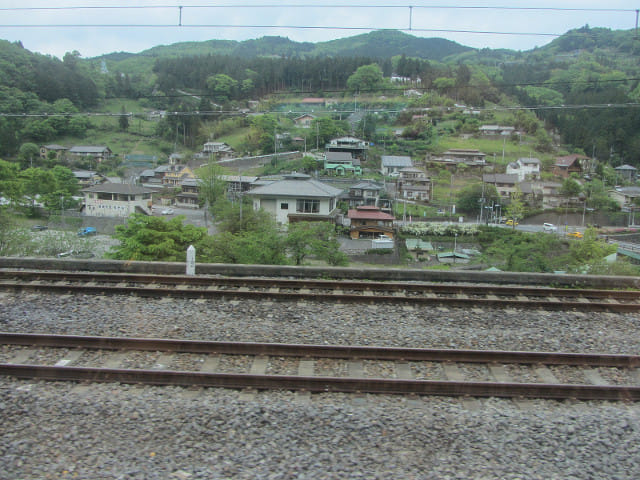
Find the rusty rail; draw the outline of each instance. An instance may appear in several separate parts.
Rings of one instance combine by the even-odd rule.
[[[0,374],[14,377],[56,381],[73,381],[139,383],[161,385],[237,388],[301,390],[315,392],[329,392],[455,396],[597,400],[622,401],[640,401],[640,387],[624,386],[561,385],[510,383],[433,381],[384,379],[372,379],[234,374],[216,374],[197,372],[184,372],[160,370],[135,370],[22,365],[0,364]]]
[[[389,347],[324,345],[262,343],[242,342],[225,342],[173,339],[114,337],[59,335],[0,332],[0,344],[29,346],[115,350],[131,350],[210,354],[253,355],[353,359],[453,362],[482,363],[563,365],[632,368],[640,366],[640,355],[595,354],[550,352],[430,349]]]

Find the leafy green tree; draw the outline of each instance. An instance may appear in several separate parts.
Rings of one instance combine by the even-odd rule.
[[[22,167],[22,168],[26,168],[35,166],[37,167],[40,163],[40,150],[38,146],[34,143],[25,143],[20,146],[18,154],[18,158]]]
[[[506,215],[509,219],[513,220],[512,228],[515,230],[516,222],[524,217],[525,208],[522,199],[522,193],[519,187],[517,187],[515,192],[511,196],[510,201],[505,210]]]
[[[126,112],[124,104],[121,109],[121,113],[118,118],[118,120],[119,130],[124,132],[128,130],[129,126],[129,117],[127,113]]]
[[[609,244],[599,238],[596,228],[587,228],[582,239],[571,242],[570,247],[570,269],[576,272],[583,273],[584,266],[595,265],[601,263],[606,256],[616,252],[617,246]]]
[[[348,259],[346,255],[338,249],[340,246],[334,226],[327,222],[298,222],[289,224],[285,242],[287,250],[295,265],[302,265],[304,259],[310,256],[314,256],[325,261],[331,265],[337,266],[348,264]]]
[[[234,94],[234,92],[238,85],[238,83],[235,79],[228,75],[221,73],[208,77],[206,81],[207,87],[214,95],[216,100],[221,102],[225,102],[231,99]]]
[[[360,66],[347,80],[347,88],[353,92],[364,91],[369,92],[378,90],[383,86],[384,80],[382,70],[378,64],[374,63],[374,64]]]
[[[202,248],[203,255],[208,262],[217,263],[247,264],[280,265],[288,264],[281,235],[274,228],[264,231],[248,231],[235,233],[223,232],[208,238]]]
[[[579,182],[572,178],[567,178],[563,180],[563,181],[559,191],[560,194],[568,198],[578,196],[582,191],[582,187]]]
[[[532,234],[513,230],[491,228],[482,232],[478,237],[483,247],[483,259],[486,263],[508,271],[523,272],[550,272],[557,270],[565,269],[568,259],[566,248],[558,236],[541,233]],[[549,252],[554,252],[554,255],[549,255]]]
[[[55,178],[57,189],[67,193],[69,195],[74,195],[78,194],[80,190],[80,186],[77,179],[73,173],[74,172],[70,169],[61,165],[57,165],[50,170]]]
[[[481,208],[486,205],[491,205],[492,203],[499,203],[500,198],[494,185],[490,184],[475,183],[465,187],[457,194],[457,209],[463,212],[471,214],[479,214]],[[484,203],[482,200],[484,197]]]
[[[202,259],[201,244],[207,235],[206,227],[198,227],[188,224],[184,224],[185,217],[180,215],[167,220],[162,217],[147,216],[142,214],[133,214],[129,217],[126,225],[117,225],[114,237],[120,241],[120,245],[113,247],[107,256],[112,259],[139,261],[157,261],[180,262],[186,261],[186,250],[192,244],[196,249],[197,258]]]
[[[19,168],[17,164],[9,162],[0,159],[0,196],[15,201],[19,200],[24,195],[23,185],[19,178]]]
[[[31,204],[31,215],[35,214],[36,200],[37,202],[38,197],[53,193],[56,190],[57,184],[56,180],[53,174],[50,170],[44,170],[40,168],[29,168],[19,173],[19,179],[21,180],[25,197],[29,199]]]
[[[219,204],[228,201],[226,200],[227,182],[221,178],[224,172],[221,166],[213,161],[211,161],[198,171],[199,198],[207,206],[212,213],[220,209]]]
[[[316,142],[319,148],[321,148],[332,139],[347,133],[348,129],[344,122],[337,121],[327,117],[321,117],[313,120],[310,129],[311,132],[316,132]]]
[[[218,221],[218,230],[237,234],[243,232],[266,232],[275,229],[276,225],[273,217],[263,210],[254,210],[249,198],[243,196],[240,201],[220,203],[214,214]]]

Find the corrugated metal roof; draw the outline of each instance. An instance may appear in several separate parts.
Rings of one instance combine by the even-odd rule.
[[[407,156],[382,156],[381,159],[382,163],[382,167],[412,167],[413,165],[411,158]]]

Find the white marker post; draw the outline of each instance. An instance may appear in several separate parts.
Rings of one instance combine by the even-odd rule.
[[[188,275],[195,275],[196,260],[196,251],[192,244],[190,245],[187,250],[186,273]]]

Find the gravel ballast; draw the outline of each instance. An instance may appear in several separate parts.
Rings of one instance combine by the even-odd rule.
[[[555,479],[640,479],[640,405],[599,402],[516,401],[500,399],[457,399],[453,398],[263,392],[106,384],[79,385],[0,378],[0,479],[74,478],[103,479],[396,479]],[[616,353],[638,354],[639,320],[636,314],[425,308],[246,301],[154,299],[119,296],[69,296],[0,293],[0,331],[262,342]]]

